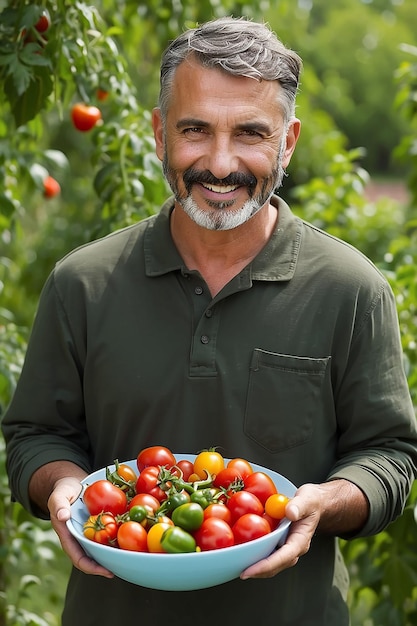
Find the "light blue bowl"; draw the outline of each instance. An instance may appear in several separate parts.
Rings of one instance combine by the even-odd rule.
[[[182,591],[202,589],[225,583],[238,577],[246,568],[270,555],[274,550],[285,542],[290,524],[289,520],[284,519],[274,531],[258,539],[231,547],[216,550],[181,554],[169,554],[133,552],[102,545],[85,538],[82,531],[84,523],[88,517],[88,512],[80,497],[71,506],[71,518],[67,523],[67,527],[89,556],[121,578],[129,582],[149,588],[168,591]],[[251,463],[253,471],[263,471],[272,478],[278,491],[291,498],[297,489],[288,479],[273,471],[258,465]],[[91,474],[83,480],[83,484],[90,484],[105,477],[105,467]],[[196,455],[182,454],[175,454],[176,459],[194,460]],[[136,459],[125,462],[137,471]]]

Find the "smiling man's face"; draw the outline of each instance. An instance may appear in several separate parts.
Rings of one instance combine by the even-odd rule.
[[[164,172],[177,202],[198,225],[211,230],[228,230],[243,224],[268,203],[273,191],[281,185],[284,169],[288,164],[296,142],[293,137],[293,122],[290,122],[290,141],[278,103],[279,84],[275,81],[257,81],[251,78],[231,76],[218,69],[207,69],[191,58],[183,62],[176,71],[165,126],[163,125],[159,110],[155,110],[153,120],[158,156],[163,161]]]

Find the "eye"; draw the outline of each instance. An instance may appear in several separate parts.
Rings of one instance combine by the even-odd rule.
[[[204,131],[204,129],[200,127],[189,127],[184,129],[183,130],[183,134],[187,135],[198,134],[202,134]]]

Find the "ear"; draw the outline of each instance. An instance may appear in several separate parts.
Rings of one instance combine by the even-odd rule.
[[[164,157],[165,148],[163,123],[160,108],[154,108],[152,112],[152,124],[156,146],[156,153],[159,159],[162,161]]]
[[[286,139],[286,146],[284,151],[282,164],[285,169],[289,165],[291,158],[296,146],[300,133],[301,128],[301,124],[300,120],[296,118],[292,118],[289,123]]]

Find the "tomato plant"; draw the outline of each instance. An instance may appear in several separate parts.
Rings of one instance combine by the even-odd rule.
[[[117,534],[117,541],[120,548],[131,551],[147,552],[147,532],[143,526],[138,522],[129,520],[120,525]]]
[[[78,130],[83,132],[91,130],[97,123],[102,118],[100,109],[94,106],[90,106],[83,103],[77,103],[73,105],[71,112],[71,117],[74,127]]]
[[[97,515],[90,515],[83,527],[83,534],[91,540],[104,545],[110,545],[114,544],[117,536],[118,528],[117,522],[114,516],[108,513],[100,513]]]
[[[209,449],[201,452],[197,455],[194,461],[194,473],[198,475],[201,480],[207,478],[208,474],[212,475],[217,475],[224,467],[224,459],[221,454],[217,452],[213,449]]]
[[[106,479],[102,479],[95,482],[88,486],[84,492],[82,498],[90,514],[93,515],[103,512],[108,512],[114,515],[120,515],[126,512],[128,504],[126,494],[119,488]]]
[[[269,496],[277,493],[276,487],[271,477],[267,474],[263,472],[258,471],[252,473],[244,480],[245,490],[254,493],[260,500],[263,505]]]
[[[244,543],[261,537],[271,532],[270,526],[267,520],[262,516],[252,513],[247,513],[238,518],[232,527],[232,530],[236,544]]]
[[[61,189],[60,185],[59,185],[58,181],[51,176],[47,176],[43,181],[43,186],[44,192],[43,190],[44,197],[48,198],[52,198],[56,196],[60,193]]]
[[[137,465],[139,472],[149,466],[171,467],[176,465],[176,459],[172,452],[167,448],[163,446],[151,446],[140,451],[137,457]]]
[[[199,529],[193,534],[197,544],[201,551],[206,551],[234,546],[235,541],[232,529],[226,521],[217,517],[209,517],[203,521],[203,522]]]

